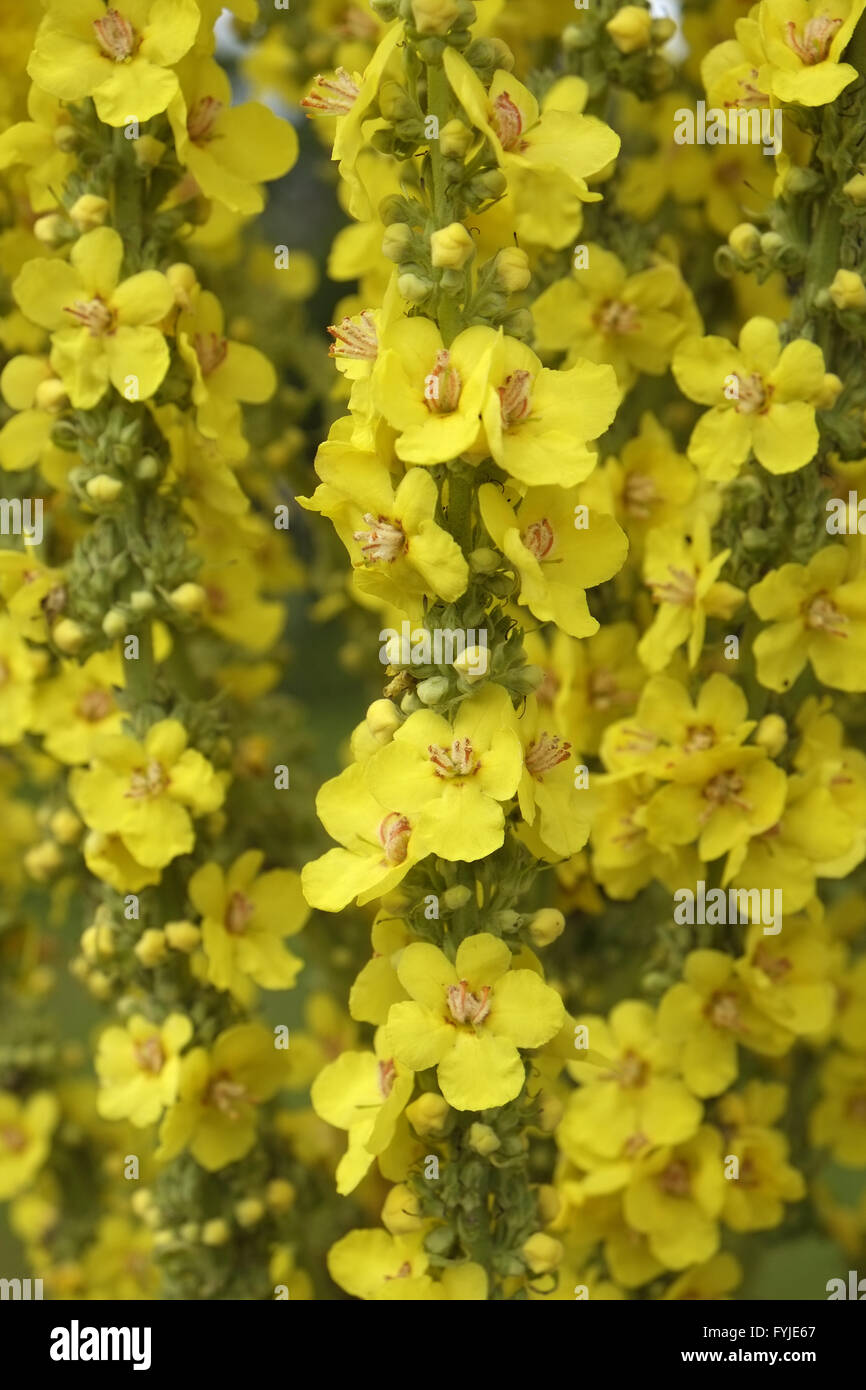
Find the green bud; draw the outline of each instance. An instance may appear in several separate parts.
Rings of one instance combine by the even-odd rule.
[[[441,896],[442,905],[449,911],[456,911],[461,909],[469,903],[472,897],[471,889],[464,885],[452,885]]]
[[[501,558],[496,550],[486,547],[482,547],[471,552],[468,558],[470,567],[473,572],[480,574],[489,574],[494,572],[498,569]]]
[[[450,682],[446,676],[433,676],[419,683],[415,693],[424,706],[434,706],[446,698],[450,688]]]

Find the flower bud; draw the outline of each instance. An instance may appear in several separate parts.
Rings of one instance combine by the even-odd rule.
[[[439,138],[439,146],[443,156],[462,160],[468,152],[475,140],[475,132],[463,121],[458,118],[452,118],[441,128]]]
[[[411,10],[415,25],[419,33],[441,35],[446,34],[460,13],[456,0],[411,0]]]
[[[509,293],[521,292],[530,284],[531,272],[527,253],[515,246],[506,248],[498,253],[495,263],[496,278],[504,290]]]
[[[83,823],[75,813],[69,808],[61,808],[52,815],[49,824],[51,832],[59,843],[66,845],[74,844],[78,839],[83,829]]]
[[[445,1134],[450,1122],[450,1108],[442,1096],[435,1092],[425,1092],[407,1107],[405,1113],[412,1127],[419,1138],[438,1138]]]
[[[183,1224],[179,1229],[179,1235],[183,1241],[189,1244],[196,1244],[200,1240],[201,1232],[201,1225],[197,1222],[191,1221]]]
[[[564,1248],[561,1242],[541,1232],[537,1232],[524,1243],[521,1252],[522,1256],[532,1272],[536,1274],[548,1273],[556,1269],[563,1259],[564,1253]]]
[[[173,949],[188,953],[196,949],[200,943],[201,937],[201,930],[191,922],[183,920],[166,923],[164,929],[164,935],[169,946]]]
[[[132,611],[138,614],[144,614],[152,611],[156,604],[156,600],[153,594],[148,590],[141,589],[133,591],[130,595],[129,602]]]
[[[140,1218],[143,1219],[146,1213],[153,1205],[153,1197],[151,1191],[146,1188],[140,1188],[132,1196],[130,1202],[133,1213]]]
[[[394,80],[386,80],[381,84],[378,94],[378,103],[382,117],[391,124],[404,120],[416,118],[418,113],[417,107],[404,87]]]
[[[55,413],[65,408],[69,403],[67,391],[62,381],[55,377],[50,377],[38,384],[34,394],[34,405],[39,409],[49,413]]]
[[[146,133],[141,135],[133,143],[134,156],[140,168],[148,170],[154,168],[161,162],[167,147],[166,143]]]
[[[761,235],[756,227],[751,223],[745,222],[736,225],[728,235],[728,244],[737,256],[746,261],[754,259],[759,255],[761,248]]]
[[[770,714],[763,717],[758,724],[754,734],[755,743],[766,750],[770,757],[776,757],[786,745],[788,738],[787,726],[785,721],[779,714]]]
[[[408,304],[419,304],[428,298],[433,288],[432,282],[412,271],[403,272],[398,278],[397,285],[399,294]]]
[[[201,585],[193,582],[185,582],[169,593],[169,599],[173,605],[181,611],[189,615],[195,614],[201,611],[207,599],[207,593]]]
[[[454,222],[432,233],[430,241],[432,266],[441,269],[462,269],[473,256],[475,248],[471,234],[462,223]]]
[[[234,1215],[239,1225],[243,1228],[248,1229],[259,1223],[265,1213],[264,1203],[258,1198],[249,1197],[240,1200],[234,1207]]]
[[[368,730],[375,740],[382,743],[389,742],[393,734],[402,724],[399,711],[393,701],[383,698],[373,702],[369,707],[366,713],[365,722]]]
[[[167,955],[167,944],[165,931],[157,928],[148,928],[142,934],[134,948],[134,953],[141,964],[147,968],[151,968],[161,963]]]
[[[647,48],[650,44],[651,30],[653,21],[649,10],[635,5],[626,5],[615,14],[604,26],[618,50],[625,55]]]
[[[773,256],[782,249],[785,244],[783,237],[777,232],[773,231],[764,232],[760,237],[760,241],[761,251],[766,255]]]
[[[456,884],[445,890],[441,897],[442,906],[449,912],[459,911],[469,903],[472,897],[472,891],[467,885]]]
[[[487,1156],[501,1147],[501,1141],[494,1129],[487,1125],[476,1121],[470,1127],[468,1133],[468,1141],[471,1148],[482,1156]]]
[[[90,994],[97,1000],[104,1001],[111,997],[112,987],[109,977],[102,970],[93,970],[86,976],[86,986]]]
[[[561,1196],[557,1189],[552,1184],[542,1184],[536,1190],[537,1207],[540,1218],[544,1225],[550,1225],[556,1220],[562,1210],[563,1204]]]
[[[406,222],[394,222],[387,225],[382,243],[382,253],[386,259],[398,264],[408,259],[411,254],[415,238],[411,227]]]
[[[107,199],[93,194],[82,194],[68,210],[68,216],[79,232],[84,232],[104,225],[109,211],[109,204]]]
[[[196,274],[192,266],[186,263],[178,262],[168,267],[165,274],[173,293],[176,304],[183,310],[188,310],[192,308],[198,285]]]
[[[488,652],[486,646],[473,645],[465,648],[464,652],[456,658],[452,665],[465,680],[472,682],[484,679],[487,673],[488,665]]]
[[[843,381],[835,373],[825,373],[820,390],[814,404],[820,409],[828,409],[833,406],[841,393],[843,388]]]
[[[117,500],[123,490],[123,484],[121,480],[104,473],[97,475],[89,480],[85,487],[85,491],[92,500],[99,503],[109,504]]]
[[[230,1228],[227,1222],[222,1218],[215,1218],[207,1221],[202,1225],[201,1238],[203,1244],[214,1247],[226,1244],[230,1237]]]
[[[484,574],[492,574],[499,566],[501,558],[498,552],[488,547],[483,547],[472,551],[468,557],[470,567],[475,573]]]
[[[427,706],[434,706],[443,700],[447,695],[450,688],[450,684],[446,676],[433,676],[419,683],[416,689],[416,694],[421,703]]]
[[[549,945],[561,935],[565,926],[565,918],[561,911],[551,908],[544,908],[539,910],[533,915],[528,928],[530,937],[534,945],[540,948]]]
[[[276,1213],[281,1213],[289,1210],[296,1201],[297,1194],[295,1186],[289,1180],[278,1178],[270,1180],[265,1190],[265,1200],[269,1209]]]
[[[844,184],[842,190],[856,205],[860,206],[866,203],[866,174],[859,172]]]
[[[54,627],[52,631],[52,638],[57,648],[66,655],[75,655],[80,649],[83,643],[85,635],[84,629],[74,620],[67,618],[62,618]]]
[[[68,224],[61,215],[53,213],[39,217],[33,225],[33,232],[37,239],[44,245],[55,248],[62,244],[67,235]]]
[[[127,625],[127,620],[122,610],[113,606],[105,615],[101,624],[104,634],[111,639],[119,638],[125,632]]]
[[[540,1099],[538,1126],[544,1133],[553,1133],[562,1119],[564,1108],[562,1101],[555,1095],[547,1093],[543,1093]]]
[[[25,870],[31,878],[38,882],[45,882],[62,866],[62,853],[54,841],[45,841],[34,846],[25,854],[23,862]]]
[[[853,271],[839,268],[829,288],[830,297],[837,309],[843,310],[848,309],[859,311],[866,309],[866,286],[859,274]]]
[[[425,1220],[421,1214],[420,1204],[417,1195],[405,1184],[397,1184],[390,1189],[382,1209],[381,1216],[382,1223],[392,1235],[410,1234],[424,1228]]]

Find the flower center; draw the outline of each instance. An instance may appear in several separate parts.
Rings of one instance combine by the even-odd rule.
[[[808,628],[827,632],[829,636],[842,637],[847,636],[846,630],[849,620],[825,593],[820,593],[809,602],[805,610],[805,621]]]
[[[526,142],[522,141],[523,128],[523,118],[519,107],[507,93],[502,93],[494,100],[491,122],[503,149],[507,151],[518,151],[524,148]]]
[[[669,565],[666,573],[671,577],[664,581],[648,580],[656,602],[688,607],[693,606],[696,592],[696,575],[680,567]]]
[[[636,306],[615,300],[605,300],[593,317],[593,321],[603,334],[615,336],[630,335],[640,330],[641,323]]]
[[[715,808],[724,805],[732,805],[744,811],[751,811],[751,805],[742,798],[741,794],[745,786],[742,776],[734,770],[726,770],[719,773],[708,781],[702,789],[702,797],[710,804],[702,814],[701,821],[709,817]]]
[[[8,664],[0,658],[0,687],[4,686],[9,681],[11,673]]]
[[[544,774],[551,771],[554,767],[567,760],[571,752],[571,744],[557,735],[551,735],[543,731],[539,736],[532,740],[527,749],[525,756],[525,766],[536,781],[543,781]]]
[[[400,865],[405,861],[408,850],[408,842],[412,828],[409,819],[398,812],[391,812],[381,822],[378,828],[378,836],[384,850],[385,861],[391,866]]]
[[[207,378],[226,358],[228,346],[227,340],[212,332],[205,334],[196,334],[194,340],[194,346],[197,358],[203,374]]]
[[[339,326],[329,326],[327,330],[329,335],[336,340],[330,345],[329,352],[330,356],[344,356],[364,360],[375,360],[378,354],[378,339],[374,320],[370,311],[366,310],[359,315],[360,323],[356,323],[350,318],[344,317]]]
[[[160,1073],[165,1061],[165,1056],[159,1038],[154,1035],[135,1045],[133,1050],[136,1062],[140,1069],[155,1074]]]
[[[660,1174],[658,1178],[658,1185],[666,1194],[678,1197],[687,1197],[690,1192],[690,1173],[687,1163],[680,1158],[670,1163]]]
[[[467,982],[462,979],[458,985],[449,986],[447,992],[448,1007],[453,1019],[458,1023],[471,1023],[477,1025],[483,1022],[490,1012],[492,1005],[490,986],[483,986],[479,996],[469,992]]]
[[[645,1061],[632,1051],[630,1049],[620,1060],[615,1073],[621,1087],[625,1089],[636,1089],[645,1085],[649,1074],[649,1068]]]
[[[205,1103],[213,1106],[229,1119],[235,1121],[242,1117],[242,1106],[247,1103],[255,1103],[255,1099],[241,1082],[233,1080],[227,1073],[222,1073],[211,1081],[205,1093]]]
[[[755,952],[754,963],[770,980],[775,981],[783,979],[793,968],[790,960],[786,957],[776,956],[762,943]]]
[[[170,780],[159,761],[151,759],[145,767],[135,769],[130,779],[129,788],[125,794],[126,798],[137,799],[153,799],[162,794],[170,786]]]
[[[743,94],[736,102],[726,102],[725,106],[732,105],[740,107],[747,106],[769,106],[769,96],[754,84],[759,74],[757,68],[751,68],[747,78],[739,78],[737,83]]]
[[[117,63],[127,61],[133,54],[136,43],[135,31],[129,21],[116,9],[109,9],[102,18],[91,22],[95,32],[98,45],[106,57]]]
[[[764,413],[767,407],[769,393],[760,374],[752,373],[748,378],[734,374],[734,378],[737,383],[737,394],[734,400],[734,409],[741,414]]]
[[[506,429],[526,419],[531,411],[531,389],[532,380],[530,372],[520,368],[509,375],[498,389],[501,405],[501,414],[502,428]]]
[[[407,538],[401,526],[381,516],[377,517],[368,512],[362,516],[370,530],[360,530],[353,533],[353,538],[360,544],[367,563],[382,560],[391,563],[407,552]]]
[[[470,738],[454,739],[449,750],[439,745],[428,745],[428,751],[436,776],[443,779],[471,776],[480,769],[480,762],[475,758]]]
[[[458,371],[450,365],[450,353],[444,349],[437,353],[434,369],[425,377],[424,398],[429,410],[436,414],[450,413],[457,409],[462,388],[462,382]]]
[[[81,718],[90,723],[96,723],[108,716],[115,708],[114,698],[110,692],[103,689],[93,689],[85,692],[77,704],[77,712]]]
[[[375,19],[352,3],[346,9],[337,26],[337,33],[344,38],[375,41],[378,31]]]
[[[187,121],[187,130],[189,137],[193,143],[201,145],[211,142],[216,136],[215,126],[220,113],[224,107],[224,103],[213,97],[207,96],[199,99],[188,114]]]
[[[825,15],[821,15],[808,19],[801,36],[794,21],[788,21],[786,25],[786,41],[804,65],[811,66],[821,62],[827,58],[834,37],[843,20]]]
[[[589,703],[595,709],[604,711],[614,706],[631,703],[631,693],[620,689],[614,672],[606,668],[599,667],[590,674],[588,682]]]
[[[396,1076],[396,1065],[393,1059],[386,1059],[388,1060],[378,1062],[377,1075],[377,1079],[379,1090],[383,1098],[387,1099],[391,1092]]]
[[[719,991],[713,995],[704,1012],[709,1021],[718,1028],[733,1031],[739,1031],[742,1027],[739,1011],[739,999],[735,993]]]
[[[555,533],[552,525],[547,518],[543,518],[530,524],[521,534],[521,540],[525,548],[538,560],[543,560],[548,556],[554,545],[555,539]]]
[[[233,935],[239,936],[244,934],[247,924],[255,913],[255,903],[240,891],[235,891],[231,895],[224,917],[224,923],[226,931]]]
[[[19,1153],[27,1147],[28,1137],[25,1131],[17,1125],[10,1124],[0,1128],[0,1139],[7,1150],[13,1153]]]
[[[64,311],[68,313],[89,331],[91,337],[99,337],[113,332],[115,323],[115,314],[102,299],[97,296],[90,300],[75,300],[71,306],[64,306]]]
[[[651,514],[652,508],[658,499],[658,495],[654,479],[647,475],[639,472],[633,472],[628,475],[624,483],[623,502],[626,510],[633,516],[639,519],[647,519]]]
[[[866,1092],[862,1092],[853,1096],[849,1099],[846,1107],[846,1111],[849,1116],[857,1122],[866,1122]]]
[[[327,78],[317,74],[315,81],[315,87],[301,102],[302,107],[327,114],[340,116],[347,115],[352,109],[360,93],[360,87],[343,67],[337,67],[334,78]]]
[[[684,752],[691,753],[704,751],[714,746],[716,741],[715,731],[711,725],[696,725],[688,727],[686,737],[683,743]]]

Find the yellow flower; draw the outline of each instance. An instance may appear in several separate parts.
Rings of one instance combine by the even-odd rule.
[[[823,685],[854,692],[866,690],[866,573],[852,572],[852,556],[843,546],[829,545],[814,555],[807,565],[786,564],[768,574],[749,590],[749,601],[760,618],[774,621],[755,638],[754,649],[759,682],[773,690],[788,690],[808,662]]]
[[[299,875],[292,870],[279,869],[259,874],[265,855],[252,849],[236,859],[226,873],[215,863],[204,864],[191,878],[188,889],[189,897],[202,918],[202,940],[207,963],[207,978],[217,989],[239,991],[248,978],[266,989],[290,989],[304,963],[285,949],[280,938],[300,932],[310,914],[301,894]]]
[[[152,1255],[153,1232],[140,1223],[121,1216],[108,1215],[99,1220],[95,1239],[87,1249],[82,1260],[87,1299],[96,1300],[150,1300],[159,1297],[160,1275],[158,1264]]]
[[[147,399],[158,389],[169,366],[169,351],[162,333],[157,327],[174,302],[168,280],[156,270],[146,270],[120,281],[124,244],[116,231],[103,226],[81,236],[72,248],[69,263],[58,259],[28,261],[11,287],[16,300],[26,316],[52,332],[51,366],[60,377],[74,406],[89,410],[100,401],[110,383],[129,400]]]
[[[786,773],[769,759],[763,749],[752,747],[727,747],[723,745],[683,761],[671,771],[671,781],[657,791],[648,802],[645,818],[647,833],[652,842],[666,847],[697,842],[698,854],[703,862],[712,862],[752,836],[762,833],[778,822],[785,802]]]
[[[160,1027],[138,1013],[130,1018],[125,1027],[108,1027],[100,1036],[96,1059],[96,1068],[101,1084],[97,1105],[100,1115],[109,1120],[129,1119],[136,1126],[145,1127],[157,1120],[176,1098],[180,1068],[180,1054],[192,1035],[192,1024],[183,1014],[172,1013]]]
[[[521,583],[518,601],[543,621],[551,621],[573,637],[591,636],[600,626],[589,610],[585,590],[610,579],[621,567],[627,551],[627,538],[610,515],[578,512],[577,492],[556,487],[533,487],[514,510],[494,484],[484,484],[477,492],[482,518],[491,538],[515,568]]]
[[[558,728],[536,700],[530,700],[520,721],[519,732],[524,745],[523,768],[517,793],[522,817],[537,833],[544,847],[556,857],[574,855],[585,845],[589,835],[589,813],[586,790],[575,785],[575,763],[571,743],[558,732]]]
[[[736,1258],[728,1252],[722,1252],[715,1255],[708,1261],[685,1271],[669,1284],[662,1296],[663,1300],[693,1300],[716,1301],[726,1300],[742,1279],[742,1269]]]
[[[647,536],[643,575],[658,609],[652,624],[638,643],[638,655],[650,671],[659,672],[667,666],[677,648],[686,643],[689,665],[695,667],[703,648],[708,617],[730,618],[745,597],[741,590],[718,578],[731,552],[726,549],[713,556],[709,524],[704,516],[696,516],[689,526],[689,534],[684,534],[683,523],[653,529]]]
[[[59,1108],[55,1097],[44,1091],[32,1095],[23,1101],[11,1092],[1,1091],[0,1096],[0,1199],[5,1200],[28,1187],[47,1158],[51,1143],[51,1137],[58,1119]]]
[[[404,809],[382,806],[367,786],[363,765],[353,764],[337,777],[322,786],[316,800],[317,814],[328,833],[343,845],[305,865],[302,871],[302,886],[307,902],[313,907],[332,912],[340,911],[355,897],[361,906],[375,897],[392,890],[427,851],[419,842],[417,815],[411,818]]]
[[[600,436],[611,424],[622,396],[610,366],[580,360],[568,371],[547,370],[528,346],[507,336],[496,344],[489,378],[496,389],[485,397],[483,417],[489,450],[496,462],[512,477],[527,485],[569,487],[583,481],[596,465],[597,455],[586,443]]]
[[[411,714],[387,745],[375,754],[366,765],[365,784],[382,807],[399,806],[413,823],[415,847],[451,860],[474,861],[494,852],[503,844],[505,825],[502,804],[514,796],[521,774],[521,746],[516,731],[516,719],[509,694],[501,686],[490,684],[460,703],[453,725],[445,718],[425,709]]]
[[[0,745],[9,745],[17,743],[29,726],[31,721],[35,678],[37,668],[35,655],[19,635],[17,627],[9,615],[0,615]]]
[[[498,68],[487,91],[465,58],[452,46],[443,55],[446,74],[472,125],[488,137],[516,203],[515,225],[519,238],[561,248],[580,226],[579,219],[563,203],[580,203],[600,201],[601,193],[590,191],[587,180],[599,173],[615,159],[620,147],[620,137],[601,121],[580,111],[589,93],[586,84],[572,77],[555,84],[541,108],[532,93],[510,72]],[[544,209],[545,217],[538,216],[540,207]]]
[[[192,396],[196,409],[196,423],[202,435],[220,440],[220,448],[230,457],[242,457],[248,447],[242,437],[240,409],[238,402],[260,403],[270,399],[276,388],[276,376],[273,366],[259,350],[248,344],[230,341],[224,336],[224,317],[221,303],[211,292],[203,291],[198,296],[194,308],[179,315],[176,326],[178,348],[193,377]]]
[[[857,77],[857,67],[839,61],[866,6],[862,0],[778,0],[763,0],[756,13],[766,57],[759,74],[760,86],[781,101],[816,107],[832,102]]]
[[[52,0],[39,28],[27,69],[36,85],[65,101],[77,102],[92,95],[100,121],[119,127],[133,120],[144,122],[165,109],[178,90],[177,78],[171,68],[191,48],[202,18],[194,0],[116,0],[109,9],[98,0]]]
[[[41,683],[37,690],[31,729],[42,734],[44,750],[60,762],[71,764],[88,763],[100,753],[105,735],[114,736],[122,733],[124,717],[116,699],[116,691],[124,686],[122,659],[115,653],[95,653],[82,664],[63,662],[54,678]]]
[[[630,277],[617,257],[597,244],[587,244],[587,264],[575,266],[569,279],[550,285],[533,304],[537,346],[542,352],[567,351],[566,364],[570,366],[579,356],[612,364],[623,390],[630,388],[639,373],[661,375],[666,371],[675,347],[686,332],[700,332],[700,319],[676,265],[663,260]]]
[[[830,978],[834,957],[831,941],[827,933],[806,917],[797,918],[786,914],[781,933],[766,935],[760,922],[749,927],[745,945],[745,955],[736,961],[736,970],[745,983],[758,1010],[780,1026],[799,1036],[823,1035],[832,1021],[837,1002],[836,986]]]
[[[711,481],[728,481],[735,477],[751,452],[768,471],[777,475],[799,470],[814,457],[819,443],[814,411],[823,391],[825,371],[823,355],[818,345],[799,337],[782,348],[777,325],[770,318],[754,317],[746,323],[739,334],[739,348],[722,337],[688,338],[679,345],[671,366],[678,385],[688,398],[712,407],[697,422],[688,447],[688,457]]]
[[[633,1177],[624,1194],[624,1214],[629,1225],[647,1235],[650,1251],[666,1268],[678,1270],[709,1260],[716,1253],[720,1240],[718,1222],[724,1201],[725,1189],[720,1136],[715,1129],[704,1125],[694,1137],[674,1148],[666,1147],[637,1160]]]
[[[256,101],[232,107],[230,78],[213,59],[196,54],[183,60],[179,67],[180,90],[167,107],[180,162],[189,170],[205,197],[216,199],[232,210],[250,215],[261,211],[265,203],[261,192],[255,185],[285,175],[297,161],[298,141],[292,125]]]
[[[693,496],[697,480],[694,468],[674,449],[671,434],[661,427],[648,411],[641,418],[640,431],[624,445],[619,458],[608,457],[581,489],[581,497],[590,508],[612,513],[628,535],[631,555],[637,562],[642,558],[647,530],[675,522]]]
[[[345,436],[348,431],[334,426],[328,441],[321,445],[316,455],[316,470],[322,482],[311,498],[297,498],[302,506],[330,517],[352,560],[355,588],[420,619],[424,611],[424,597],[437,596],[451,604],[465,592],[469,576],[468,564],[455,540],[435,519],[440,494],[431,475],[418,467],[409,470],[394,488],[389,469],[381,457],[358,449]]]
[[[312,1085],[311,1100],[316,1113],[330,1124],[349,1132],[348,1148],[336,1169],[337,1191],[344,1196],[354,1190],[367,1172],[375,1157],[388,1148],[394,1138],[398,1120],[413,1091],[414,1073],[389,1056],[380,1028],[375,1036],[375,1052],[346,1051],[319,1073]]]
[[[820,1079],[823,1096],[810,1115],[810,1138],[814,1145],[829,1148],[835,1161],[845,1167],[861,1169],[866,1163],[866,1058],[837,1051],[831,1054],[821,1068]]]
[[[683,981],[671,986],[659,1004],[658,1021],[660,1036],[680,1051],[683,1078],[694,1094],[700,1097],[717,1095],[733,1083],[737,1075],[737,1042],[763,1055],[782,1056],[794,1042],[793,1034],[775,1024],[755,1008],[730,956],[716,950],[698,950],[690,953],[685,962]]]
[[[421,316],[398,320],[383,336],[371,383],[373,403],[384,418],[399,433],[394,446],[398,457],[408,463],[433,465],[456,458],[474,444],[480,429],[479,417],[490,393],[489,374],[499,336],[493,329],[478,327],[465,330],[446,348],[436,324]]]
[[[507,944],[488,933],[480,933],[461,942],[453,965],[438,947],[415,941],[404,950],[397,970],[400,980],[411,1000],[391,1006],[384,1040],[396,1059],[418,1071],[437,1065],[437,1079],[445,1100],[456,1110],[483,1110],[505,1105],[520,1093],[526,1076],[518,1048],[540,1047],[558,1032],[566,1017],[561,998],[532,969],[511,969],[512,956]]]
[[[616,1159],[631,1145],[636,1149],[647,1142],[653,1145],[680,1143],[694,1135],[701,1121],[702,1107],[678,1076],[679,1066],[675,1049],[659,1036],[653,1009],[644,1002],[625,1000],[614,1006],[608,1021],[596,1016],[579,1016],[577,1023],[587,1028],[589,1047],[594,1055],[605,1060],[606,1065],[577,1060],[569,1064],[568,1071],[581,1087],[570,1096],[556,1136],[565,1153],[581,1167],[586,1148],[603,1159]]]
[[[186,1054],[181,1063],[177,1101],[164,1117],[160,1132],[159,1161],[169,1160],[186,1148],[211,1173],[245,1156],[256,1142],[257,1106],[273,1097],[286,1082],[288,1053],[275,1047],[273,1034],[259,1024],[240,1024],[219,1035],[209,1051],[201,1046]]]
[[[195,840],[191,817],[207,814],[221,806],[225,793],[223,782],[201,753],[187,747],[187,733],[178,721],[168,719],[151,726],[142,744],[123,734],[107,741],[88,769],[75,769],[70,778],[70,797],[87,825],[106,834],[117,834],[127,851],[145,868],[162,868],[178,855],[189,853]]]
[[[355,1297],[366,1300],[425,1301],[436,1298],[436,1285],[428,1272],[429,1257],[424,1247],[425,1231],[395,1236],[382,1229],[351,1231],[332,1246],[327,1255],[328,1271],[336,1284]]]

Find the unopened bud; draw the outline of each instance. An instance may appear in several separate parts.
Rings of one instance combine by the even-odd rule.
[[[763,717],[758,724],[754,734],[755,743],[766,750],[770,757],[776,757],[786,745],[788,738],[787,726],[785,721],[779,714],[771,714]]]
[[[509,293],[521,292],[530,284],[531,272],[527,253],[515,246],[506,248],[498,253],[495,264],[496,278],[503,289]]]
[[[537,911],[533,916],[529,924],[529,934],[533,944],[540,948],[549,945],[561,935],[565,926],[565,918],[561,911],[553,908],[544,908]]]
[[[650,43],[653,20],[649,10],[633,5],[628,5],[620,9],[605,26],[607,32],[620,52],[624,54],[628,54],[647,48]]]
[[[86,494],[95,502],[109,504],[117,500],[123,490],[123,484],[121,480],[104,473],[97,475],[89,480],[85,486]]]
[[[105,222],[109,211],[109,201],[103,197],[91,194],[82,194],[68,210],[68,216],[80,233],[102,226]]]
[[[860,311],[866,309],[866,286],[859,274],[851,270],[839,269],[829,287],[830,297],[837,309],[844,310],[849,309]]]
[[[472,257],[475,249],[473,239],[469,231],[462,223],[454,222],[436,231],[430,237],[432,266],[441,269],[462,269]]]

